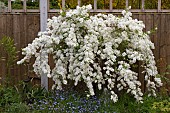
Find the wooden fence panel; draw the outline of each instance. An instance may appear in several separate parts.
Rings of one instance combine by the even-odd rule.
[[[157,61],[158,63],[157,68],[159,65],[159,59],[158,61],[160,52],[159,48],[160,44],[160,36],[161,38],[160,31],[160,14],[156,14],[156,16],[155,14],[153,18],[154,26],[155,27],[159,28],[158,31],[157,29],[153,35],[153,41],[155,46],[155,50],[153,50],[155,57],[155,59],[157,59],[156,63]]]
[[[1,83],[0,84],[5,82],[6,81],[5,78],[7,72],[6,69],[6,58],[5,60],[6,55],[3,51],[3,48],[0,48],[0,51],[2,51],[0,54],[0,59],[1,57],[0,64],[1,62],[0,69],[0,78],[1,76],[0,81]],[[0,15],[0,37],[1,37],[5,36],[6,32],[6,15],[2,16],[4,15]]]
[[[31,14],[27,13],[29,14],[1,14],[0,17],[0,39],[4,36],[9,36],[12,38],[14,38],[17,48],[20,52],[18,55],[19,55],[19,59],[24,58],[21,54],[21,48],[25,47],[27,44],[32,42],[37,35],[40,30],[40,18],[39,14]],[[155,43],[155,48],[154,52],[156,60],[157,61],[161,61],[161,63],[158,63],[158,68],[161,73],[165,71],[166,64],[170,64],[170,29],[170,14],[168,13],[153,13],[155,14],[147,13],[135,13],[133,17],[139,20],[142,20],[146,25],[146,30],[149,30],[154,28],[154,26],[157,26],[158,28],[154,35],[151,36],[152,41]],[[16,65],[15,64],[14,69],[11,70],[13,78],[15,78],[14,83],[18,83],[18,81],[22,80],[27,79],[27,76],[35,77],[36,78],[36,76],[33,72],[29,71],[32,70],[32,65],[27,66],[21,65]],[[0,77],[5,78],[6,69],[5,68],[5,63],[4,61],[0,61],[1,65],[0,70]],[[139,78],[142,83],[146,83],[142,80],[144,80],[144,76],[142,73]],[[38,84],[40,83],[40,79],[34,79],[34,84]],[[54,13],[49,13],[48,17],[56,16],[58,14]],[[144,85],[141,86],[143,90],[143,92],[145,87]],[[34,59],[32,59],[30,63],[31,64],[33,64],[32,63]],[[52,81],[49,83],[51,87],[52,83]],[[142,71],[141,67],[140,69],[139,67],[139,71]],[[2,51],[1,54],[5,54]]]
[[[166,67],[167,63],[166,58],[166,37],[168,37],[166,33],[166,28],[167,24],[165,20],[166,18],[166,14],[161,14],[160,18],[161,18],[160,26],[161,24],[160,29],[160,35],[161,33],[160,37],[161,35],[160,40],[160,47],[159,45],[160,54],[159,59],[160,57],[161,61],[160,73],[162,73],[166,71]]]

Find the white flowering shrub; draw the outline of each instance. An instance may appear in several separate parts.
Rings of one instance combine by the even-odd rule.
[[[95,94],[92,82],[93,83],[97,84],[99,91],[105,86],[111,93],[111,99],[115,102],[119,99],[114,89],[118,89],[118,91],[125,90],[129,93],[131,93],[137,101],[142,101],[142,96],[143,94],[140,87],[142,85],[138,79],[138,73],[133,70],[133,66],[135,66],[139,61],[143,63],[141,66],[144,67],[146,86],[149,94],[156,95],[155,93],[156,87],[160,87],[162,84],[160,78],[156,77],[157,73],[157,69],[155,65],[154,57],[151,49],[154,49],[154,44],[150,40],[148,34],[143,32],[145,26],[142,21],[138,21],[137,19],[132,19],[132,13],[128,11],[122,11],[123,17],[118,17],[108,13],[108,15],[100,13],[91,17],[88,12],[91,8],[91,4],[86,6],[78,7],[74,10],[70,10],[67,12],[62,12],[60,16],[56,17],[52,17],[52,19],[48,19],[47,30],[38,34],[39,38],[35,38],[35,40],[25,48],[23,50],[22,54],[26,56],[22,60],[18,61],[18,65],[22,63],[29,60],[32,56],[35,56],[34,71],[37,75],[42,75],[44,72],[48,77],[52,77],[55,82],[57,89],[61,89],[63,84],[67,84],[67,80],[73,80],[76,86],[80,80],[86,83],[90,95],[95,95]],[[49,54],[52,54],[54,60],[55,66],[52,70],[47,59],[49,59]]]

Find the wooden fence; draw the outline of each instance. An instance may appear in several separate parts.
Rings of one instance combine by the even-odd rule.
[[[23,9],[19,9],[19,10],[11,8],[11,0],[8,0],[8,9],[0,13],[0,39],[4,36],[8,36],[14,39],[15,42],[17,47],[19,59],[20,59],[24,56],[21,55],[21,48],[23,48],[28,45],[27,44],[32,42],[32,41],[37,35],[40,30],[41,26],[43,26],[42,23],[40,25],[40,19],[42,18],[39,13],[44,14],[44,12],[39,10],[39,9],[28,9],[26,7],[26,0],[23,0]],[[133,12],[133,17],[143,21],[146,25],[146,29],[144,30],[152,30],[156,25],[158,29],[152,36],[151,34],[151,39],[155,44],[156,49],[154,50],[154,54],[156,59],[158,68],[160,73],[166,72],[165,71],[166,67],[170,62],[170,13],[170,9],[161,9],[161,0],[158,0],[158,5],[157,9],[145,9],[145,0],[141,0],[142,5],[140,9],[132,9],[131,12]],[[29,77],[34,78],[33,83],[34,84],[40,84],[41,80],[35,76],[35,74],[30,70],[32,70],[31,61],[30,64],[26,65],[14,65],[11,71],[12,74],[10,78],[11,78],[12,84],[18,83],[18,81],[27,79]],[[123,10],[121,9],[113,9],[112,4],[113,0],[109,0],[109,9],[98,9],[97,6],[97,0],[94,0],[93,6],[93,10],[90,11],[93,12],[102,12],[119,14]],[[2,60],[0,62],[0,83],[5,81],[6,71],[7,73],[6,66],[6,61]],[[49,0],[47,0],[47,6],[48,16],[49,18],[56,14],[61,10],[59,9],[49,9]],[[139,78],[143,85],[142,86],[143,92],[145,88],[144,85],[144,75],[143,77],[141,74]],[[66,7],[65,6],[65,0],[62,0],[62,8]],[[43,4],[44,6],[40,8],[40,9],[44,9],[45,5],[42,2],[43,0],[40,1],[40,5]],[[77,4],[81,7],[81,0],[77,0]],[[126,0],[126,7],[128,7],[129,1],[130,0]],[[6,54],[4,53],[1,48],[1,54],[4,55]],[[49,87],[51,87],[52,82],[49,82]],[[45,22],[45,20],[41,22]],[[140,68],[139,71],[141,70]]]
[[[17,49],[19,52],[19,59],[24,58],[21,54],[21,48],[23,48],[28,45],[27,44],[32,42],[32,41],[37,35],[40,30],[40,22],[39,24],[40,19],[40,15],[38,14],[1,14],[0,17],[0,39],[4,36],[8,36],[14,39],[17,47]],[[154,50],[154,54],[157,62],[157,66],[158,66],[160,72],[164,72],[165,70],[166,65],[170,64],[170,13],[134,13],[132,18],[136,18],[143,21],[146,25],[146,30],[154,29],[153,28],[157,25],[158,29],[152,36],[151,34],[151,39],[155,44],[156,49]],[[37,78],[31,70],[32,70],[31,62],[30,65],[15,65],[11,70],[12,76],[11,74],[12,82],[10,83],[18,83],[18,81],[27,79],[28,76]],[[5,79],[6,69],[5,61],[1,60],[0,64],[0,75],[1,79],[0,81],[2,81]],[[40,79],[34,79],[33,83],[36,84],[36,83],[40,83]],[[144,82],[143,76],[140,76],[140,81]],[[57,14],[52,13],[54,14],[48,14],[48,17],[50,17]],[[1,52],[2,56],[4,53],[2,50]],[[144,89],[144,86],[141,87]],[[49,83],[52,84],[52,82]]]

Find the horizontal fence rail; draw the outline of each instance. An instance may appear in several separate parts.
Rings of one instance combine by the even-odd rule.
[[[23,4],[23,8],[21,9],[12,9],[12,5],[11,4],[12,0],[8,0],[8,5],[7,9],[1,9],[1,12],[12,13],[17,13],[15,12],[21,13],[28,12],[32,13],[30,12],[35,13],[40,12],[40,9],[27,9],[27,0],[20,0],[24,3],[21,4]],[[170,9],[161,9],[161,0],[158,0],[157,3],[157,9],[145,9],[145,0],[142,0],[141,3],[141,8],[139,9],[131,9],[131,12],[170,12]],[[124,9],[113,9],[113,5],[112,4],[114,0],[109,0],[109,9],[98,9],[97,4],[98,4],[98,0],[93,0],[93,9],[89,12],[120,12]],[[49,5],[50,1],[51,0],[47,0],[48,10],[47,8],[48,12],[54,13],[57,12],[60,12],[60,9],[50,9]],[[62,0],[62,4],[61,2],[62,8],[65,8],[66,4],[66,0]],[[80,6],[81,6],[82,2],[81,0],[77,0],[77,5]],[[126,9],[129,5],[129,0],[126,0],[125,3],[126,7],[125,5]]]

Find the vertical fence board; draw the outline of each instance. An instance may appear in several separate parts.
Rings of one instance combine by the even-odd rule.
[[[10,14],[5,15],[7,16],[6,21],[6,36],[8,36],[12,38],[13,38],[13,16]]]
[[[160,53],[160,58],[162,63],[161,64],[160,73],[163,73],[166,69],[166,62],[167,64],[166,57],[166,44],[165,46],[166,40],[166,35],[164,34],[166,34],[165,30],[166,22],[165,24],[165,19],[166,15],[165,14],[161,14],[161,20],[160,24],[161,22],[160,31],[161,31],[160,34],[161,32],[160,39],[160,47],[159,45]]]
[[[0,31],[1,35],[0,36],[2,37],[6,35],[6,29],[7,25],[6,27],[6,21],[7,17],[6,16],[8,15],[5,14],[1,16],[0,14],[0,21],[1,19],[0,24],[1,26]]]
[[[170,37],[170,30],[169,32],[170,28],[169,30],[170,26],[169,28],[170,25],[168,21],[170,21],[169,19],[170,19],[168,15],[166,16],[165,17],[165,28],[164,26],[165,30],[164,33],[165,37],[163,38],[167,38],[165,40],[166,54],[166,61],[168,66],[169,61],[168,63],[169,59],[168,61],[169,57],[168,53],[169,55],[169,53],[168,49],[169,51],[170,49],[168,46],[170,42],[168,42],[168,41]]]
[[[6,80],[5,81],[6,77],[6,72],[7,74],[6,67],[6,59],[3,57],[6,57],[6,53],[4,52],[3,48],[0,48],[1,52],[0,57],[0,64],[1,62],[0,69],[0,78],[1,76],[0,80],[0,84],[3,84]],[[0,39],[4,38],[2,37],[5,36],[6,32],[5,34],[6,30],[6,24],[5,26],[6,20],[6,15],[0,15]]]
[[[26,25],[27,29],[26,38],[27,36],[27,43],[31,43],[34,39],[35,38],[34,35],[34,31],[35,33],[34,28],[34,18],[32,14],[28,14],[27,17]],[[33,68],[32,70],[33,59],[32,58],[28,64],[27,63],[28,67],[28,76],[31,77],[35,77],[33,71],[32,73]],[[33,83],[34,85],[34,80]]]
[[[33,15],[34,21],[33,25],[34,27],[34,33],[32,37],[33,37],[33,39],[37,37],[38,33],[40,30],[40,22],[39,24],[40,20],[40,15],[35,14]],[[34,75],[35,80],[34,78],[34,84],[41,84],[40,78],[39,80],[36,74],[35,76],[35,73],[33,73]],[[48,80],[47,83],[48,85]]]
[[[158,14],[154,15],[154,21],[153,19],[154,23],[154,27],[157,27],[159,29],[157,30],[156,30],[153,36],[154,36],[153,40],[155,47],[154,51],[153,49],[155,57],[158,69],[159,71],[159,59],[160,55],[159,57],[160,52],[159,54],[160,50],[159,52],[160,39],[161,35],[160,37],[160,16],[161,15]]]
[[[26,35],[27,31],[26,26],[26,15],[25,14],[21,14],[20,17],[20,24],[23,26],[20,26],[20,43],[21,41],[20,46],[19,59],[18,60],[24,57],[22,55],[21,52],[22,52],[21,49],[25,47],[27,44]],[[21,70],[20,69],[20,74],[21,80],[26,80],[27,78],[27,66],[25,65],[19,65]]]
[[[143,93],[145,90],[145,79],[144,81],[145,77],[145,74],[141,72],[145,69],[142,67],[138,67],[139,79],[140,83],[141,81],[141,88]],[[145,14],[139,14],[139,17],[138,17],[140,21],[144,21],[145,24]],[[139,66],[142,65],[142,62],[139,62]]]
[[[2,54],[5,58],[6,57],[4,61],[3,62],[4,66],[3,67],[4,70],[2,70],[6,73],[3,74],[3,78],[6,78],[4,79],[5,81],[3,82],[8,82],[7,78],[8,80],[7,75],[7,67],[6,69],[7,65],[7,55],[5,51],[4,52],[4,49]],[[6,36],[6,29],[7,27],[5,23],[7,22],[7,16],[5,13],[2,23],[3,28],[2,32],[3,36]]]
[[[167,37],[167,46],[168,44],[167,49],[167,61],[170,66],[170,50],[169,52],[170,48],[170,21],[169,23],[170,17],[170,13],[167,18],[167,27],[168,25],[167,29],[168,31],[167,32],[168,36]],[[168,91],[170,92],[170,86],[166,86],[168,87]],[[168,75],[167,76],[170,80],[170,75]],[[169,70],[169,72],[170,72],[170,71]],[[168,85],[168,84],[167,83],[167,85]]]
[[[19,25],[20,21],[20,15],[13,15],[13,37],[16,44],[17,49],[19,52],[20,44],[20,23]],[[15,80],[16,83],[19,82],[20,78],[19,76],[20,74],[20,70],[17,65],[14,65],[14,70],[13,77],[17,78]]]
[[[137,19],[138,21],[139,17],[139,14],[133,14],[132,17],[133,19]]]
[[[145,18],[146,22],[145,20],[146,27],[146,31],[149,31],[153,29],[153,15],[151,14],[146,14]],[[152,41],[152,35],[150,35],[151,39]]]

